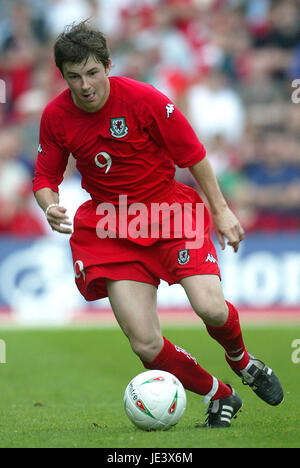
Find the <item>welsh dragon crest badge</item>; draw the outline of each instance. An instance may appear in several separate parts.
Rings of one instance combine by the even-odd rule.
[[[118,118],[111,118],[110,120],[111,124],[110,129],[111,135],[116,138],[121,138],[125,137],[128,133],[128,127],[126,123],[125,117],[120,117]]]

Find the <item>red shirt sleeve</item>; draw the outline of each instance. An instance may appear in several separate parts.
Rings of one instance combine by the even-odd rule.
[[[58,116],[55,117],[49,108],[46,108],[42,116],[40,128],[40,136],[37,161],[36,162],[35,173],[33,181],[33,191],[35,192],[43,188],[48,187],[58,193],[58,188],[62,181],[65,170],[68,162],[69,152],[63,145],[63,138],[61,134],[61,122]]]
[[[206,156],[206,151],[187,119],[173,103],[170,99],[153,87],[151,92],[147,93],[146,99],[144,99],[144,108],[143,112],[145,125],[152,138],[160,145],[164,145],[176,165],[182,168],[192,166],[202,160]]]

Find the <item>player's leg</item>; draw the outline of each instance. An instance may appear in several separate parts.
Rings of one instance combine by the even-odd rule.
[[[129,340],[133,350],[140,358],[147,369],[158,369],[167,371],[177,376],[185,388],[194,392],[206,396],[205,401],[225,399],[231,396],[232,392],[230,388],[203,369],[193,357],[183,349],[173,344],[161,334],[157,310],[157,304],[156,297],[157,291],[155,286],[140,282],[123,280],[119,281],[107,280],[107,290],[111,305],[119,325]],[[240,409],[240,404],[238,408],[233,415]]]
[[[245,347],[239,321],[239,316],[237,311],[231,303],[225,301],[219,277],[216,275],[196,275],[182,279],[181,283],[185,290],[191,304],[194,310],[201,318],[205,324],[209,334],[223,346],[226,352],[226,358],[231,367],[235,370],[240,370],[245,368],[249,361],[249,357]]]
[[[222,345],[226,352],[225,356],[227,361],[236,374],[243,378],[244,382],[250,386],[258,396],[271,405],[277,405],[283,400],[283,392],[278,378],[270,368],[247,352],[243,339],[238,313],[235,307],[230,303],[224,299],[219,278],[217,275],[195,275],[181,279],[181,283],[185,290],[191,304],[194,310],[202,319],[206,326],[208,333],[217,341]]]
[[[107,290],[111,306],[117,321],[129,341],[133,351],[143,360],[148,361],[152,360],[162,349],[163,343],[157,311],[157,288],[152,284],[129,280],[120,280],[116,281],[107,279]]]

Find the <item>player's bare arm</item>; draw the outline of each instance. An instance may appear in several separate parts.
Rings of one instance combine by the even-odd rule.
[[[35,193],[35,197],[39,205],[45,213],[48,222],[52,230],[59,232],[59,233],[70,234],[72,233],[72,229],[66,226],[72,225],[66,213],[67,209],[59,205],[59,198],[58,194],[49,188],[44,188],[39,190]]]
[[[244,238],[245,234],[243,229],[237,218],[230,209],[227,204],[222,193],[215,175],[208,158],[206,156],[202,161],[190,167],[190,171],[200,186],[208,200],[213,215],[215,228],[218,239],[222,249],[225,249],[225,237],[228,241],[228,245],[232,246],[235,252],[238,252],[239,244]]]

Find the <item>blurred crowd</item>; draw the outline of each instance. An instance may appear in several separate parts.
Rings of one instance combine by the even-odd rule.
[[[188,118],[207,150],[224,194],[241,221],[246,231],[300,231],[300,105],[295,80],[300,79],[300,0],[0,0],[0,235],[37,236],[48,233],[43,214],[33,203],[31,184],[37,152],[40,117],[45,105],[66,87],[53,62],[53,41],[66,25],[89,18],[91,23],[107,35],[113,63],[112,74],[126,76],[153,84],[170,97]],[[65,179],[77,188],[78,177],[72,159]],[[181,182],[196,186],[188,170],[178,170],[176,176]]]

